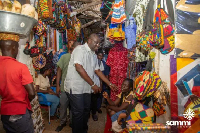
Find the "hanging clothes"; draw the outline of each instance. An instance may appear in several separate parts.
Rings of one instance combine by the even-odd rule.
[[[115,23],[119,24],[125,21],[126,20],[126,16],[124,6],[124,0],[115,0],[114,9],[112,14],[111,23]]]
[[[128,25],[125,29],[125,36],[127,40],[127,48],[130,49],[134,46],[135,48],[136,42],[136,34],[137,26],[135,22],[135,19],[132,17],[130,17],[128,23]]]
[[[137,36],[141,31],[142,33],[143,28],[144,18],[146,11],[147,6],[149,2],[149,0],[137,0],[134,12],[133,13],[133,18],[134,16],[136,21],[137,27]]]
[[[153,24],[154,12],[154,0],[150,0],[148,4],[146,14],[144,18],[144,20],[143,29],[147,31],[151,30]]]
[[[135,56],[136,52],[136,47],[134,47],[128,50],[128,56],[129,62],[127,70],[127,78],[132,79],[134,80],[136,75],[136,65],[135,58],[136,54]]]
[[[132,16],[133,12],[135,8],[136,2],[136,0],[126,0],[126,4],[125,8],[126,12],[127,13]]]
[[[115,45],[109,52],[106,64],[111,67],[110,76],[110,82],[114,84],[118,87],[118,90],[116,91],[111,90],[111,100],[115,101],[117,96],[115,96],[121,93],[121,86],[123,82],[127,75],[126,76],[128,64],[129,61],[128,60],[127,54],[128,56],[128,50],[125,48],[124,48],[122,43],[116,43]]]

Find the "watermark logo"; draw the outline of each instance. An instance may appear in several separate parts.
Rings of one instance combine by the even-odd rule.
[[[167,120],[166,125],[171,126],[187,127],[189,127],[191,126],[191,122],[192,118],[196,115],[195,114],[193,110],[189,108],[183,115],[183,117],[187,119],[188,120],[190,121],[168,121]]]
[[[191,119],[193,118],[195,114],[193,110],[189,108],[183,115],[185,116],[183,117],[189,120],[193,120]]]

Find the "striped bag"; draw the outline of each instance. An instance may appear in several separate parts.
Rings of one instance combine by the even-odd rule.
[[[126,20],[126,16],[125,11],[123,4],[124,4],[124,0],[115,0],[114,9],[112,14],[111,23],[119,23],[117,24],[124,22]]]

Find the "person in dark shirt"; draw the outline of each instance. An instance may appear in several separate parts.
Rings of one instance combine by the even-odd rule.
[[[98,62],[101,62],[102,61],[104,67],[104,71],[102,71],[104,75],[108,78],[109,77],[110,67],[108,66],[107,65],[105,61],[103,59],[104,55],[103,51],[99,50],[97,53]],[[109,85],[108,87],[106,83],[102,81],[102,90],[101,94],[100,94],[98,99],[97,102],[97,109],[98,113],[102,113],[101,106],[102,104],[103,94],[102,94],[104,91],[108,93],[109,95]]]

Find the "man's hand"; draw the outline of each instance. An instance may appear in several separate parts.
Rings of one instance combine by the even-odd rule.
[[[107,92],[103,92],[103,97],[106,99],[110,98],[109,97]]]
[[[109,84],[109,87],[114,91],[118,91],[118,87],[114,84],[110,83],[112,84]]]
[[[95,86],[92,86],[92,88],[94,92],[94,94],[101,92],[101,90],[97,85],[93,85]]]

